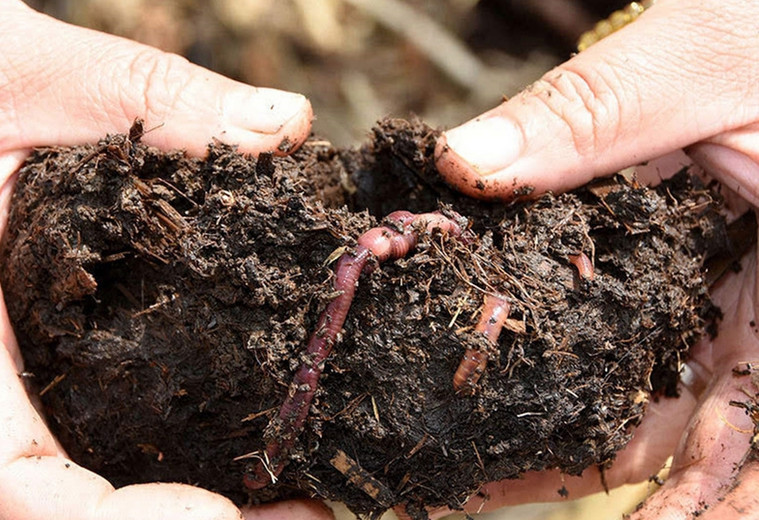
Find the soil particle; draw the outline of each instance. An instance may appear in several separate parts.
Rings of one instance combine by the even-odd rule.
[[[213,143],[205,160],[158,152],[127,136],[110,136],[97,145],[36,150],[21,171],[2,251],[2,286],[25,358],[53,429],[73,458],[119,485],[157,480],[187,482],[217,491],[241,504],[308,495],[343,501],[356,513],[377,513],[400,503],[416,518],[429,506],[460,508],[482,483],[552,467],[573,475],[590,466],[608,467],[643,415],[651,393],[675,395],[679,365],[702,330],[710,305],[702,270],[705,256],[724,246],[725,227],[712,192],[684,173],[653,190],[621,177],[569,193],[504,204],[487,204],[464,198],[443,184],[432,161],[436,133],[420,123],[388,120],[377,125],[371,143],[358,150],[338,150],[313,139],[290,157],[247,157]],[[264,447],[263,432],[283,401],[317,317],[332,298],[332,267],[327,261],[393,210],[430,211],[441,209],[466,216],[474,239],[464,241],[437,232],[424,235],[411,255],[363,274],[340,339],[326,365],[305,427],[278,482],[259,491],[246,490],[241,477]],[[453,390],[452,377],[467,347],[487,345],[474,330],[486,292],[504,294],[512,310],[473,395]],[[592,264],[592,276],[582,275],[571,259],[583,253]]]

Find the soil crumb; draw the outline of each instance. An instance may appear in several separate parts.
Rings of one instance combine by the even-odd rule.
[[[240,505],[298,496],[313,496],[345,502],[356,514],[375,514],[402,503],[412,517],[425,517],[425,507],[446,506],[459,510],[483,483],[552,467],[573,475],[590,466],[608,467],[629,440],[652,395],[675,395],[679,367],[712,311],[704,276],[704,258],[725,247],[725,224],[713,192],[685,172],[651,190],[621,176],[565,194],[492,205],[467,199],[448,188],[437,175],[432,156],[437,133],[420,123],[386,119],[374,129],[372,141],[358,150],[338,150],[314,138],[289,157],[248,157],[215,142],[204,160],[158,151],[140,144],[138,134],[109,136],[96,145],[35,150],[19,174],[8,230],[1,247],[3,290],[27,366],[54,431],[72,458],[120,486],[135,482],[170,481],[195,484],[226,495]],[[277,483],[256,491],[243,487],[243,476],[264,447],[263,433],[284,399],[320,313],[334,297],[332,259],[355,246],[358,237],[396,209],[456,212],[467,219],[472,237],[467,241],[435,232],[423,234],[412,254],[363,273],[340,338],[325,366],[306,424]],[[488,348],[475,330],[486,292],[503,295],[512,307],[483,375],[472,392],[455,392],[451,380],[467,348]]]

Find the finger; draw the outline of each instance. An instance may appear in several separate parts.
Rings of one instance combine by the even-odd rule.
[[[591,179],[661,155],[732,128],[741,128],[759,117],[759,105],[745,101],[759,97],[759,84],[754,79],[759,71],[759,63],[753,58],[759,39],[752,23],[759,15],[759,4],[736,1],[677,2],[664,0],[645,12],[636,22],[611,35],[550,72],[533,85],[504,104],[443,135],[437,145],[437,165],[442,175],[456,188],[472,196],[502,199],[512,197],[516,188],[532,187],[539,193],[548,190],[566,190],[583,184]]]
[[[11,205],[11,199],[15,182],[12,178],[13,174],[17,171],[27,156],[27,150],[16,150],[12,152],[0,153],[0,238],[4,235],[5,226],[6,226]]]
[[[690,514],[714,503],[735,478],[735,468],[745,454],[748,444],[748,422],[741,411],[729,405],[730,399],[741,399],[740,389],[731,380],[723,380],[721,385],[712,388],[708,399],[699,407],[695,420],[689,427],[672,465],[670,475],[662,488],[655,493],[630,519],[679,518],[690,518]]]
[[[759,149],[756,144],[759,133],[759,124],[754,124],[731,131],[723,133],[692,146],[688,148],[688,154],[707,171],[755,207],[759,207]]]
[[[16,369],[15,361],[11,356],[5,344],[0,344],[0,468],[21,457],[36,455],[44,456],[55,455],[57,451],[55,443],[43,420],[31,404],[22,385]]]
[[[759,487],[759,462],[752,460],[745,463],[738,474],[736,487],[731,490],[712,507],[704,510],[699,510],[699,520],[742,520],[759,517],[759,496],[756,491]]]
[[[254,508],[243,509],[243,515],[246,520],[262,520],[266,518],[277,518],[289,520],[334,520],[335,517],[331,509],[321,502],[313,500],[291,500],[293,501],[280,502],[258,506]]]
[[[15,180],[15,173],[23,162],[27,154],[23,149],[7,153],[0,153],[0,237],[3,237],[8,219]],[[0,291],[0,340],[11,357],[17,373],[21,373],[23,369],[23,361],[6,311],[1,288]]]
[[[256,88],[234,81],[192,64],[180,57],[120,38],[65,24],[26,8],[21,2],[7,1],[0,6],[0,51],[4,85],[0,91],[0,110],[5,116],[0,123],[0,146],[7,150],[49,145],[68,145],[94,141],[109,133],[127,131],[135,118],[143,118],[149,131],[143,140],[164,149],[183,148],[195,155],[202,155],[213,138],[239,146],[241,151],[253,153],[271,151],[282,154],[294,150],[309,134],[312,115],[310,104],[303,96],[267,88]]]
[[[730,277],[720,286],[714,297],[725,316],[718,335],[704,352],[710,351],[715,374],[688,426],[674,458],[669,478],[661,489],[655,494],[630,519],[669,519],[690,518],[693,511],[700,511],[717,503],[736,481],[738,469],[749,447],[753,428],[752,422],[742,409],[731,405],[731,401],[744,402],[748,399],[745,390],[751,390],[751,379],[735,375],[732,370],[744,362],[756,360],[759,355],[759,337],[749,324],[756,317],[756,258],[753,254],[742,261],[741,276]]]
[[[226,498],[202,489],[180,484],[149,484],[129,486],[116,490],[104,479],[61,457],[37,456],[20,458],[0,469],[0,493],[3,497],[0,507],[0,518],[10,518],[28,520],[48,520],[52,518],[64,520],[116,520],[180,518],[184,520],[201,519],[237,520],[242,518],[240,511]]]

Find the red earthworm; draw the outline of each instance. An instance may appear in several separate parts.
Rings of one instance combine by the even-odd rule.
[[[594,277],[594,268],[590,259],[582,251],[581,253],[568,255],[569,261],[577,268],[580,278],[587,281],[592,281]]]
[[[337,260],[333,288],[338,296],[330,302],[319,318],[315,331],[311,336],[301,365],[294,377],[287,396],[277,415],[270,423],[264,436],[268,438],[264,456],[244,478],[244,484],[251,489],[259,489],[275,482],[287,462],[287,454],[294,445],[305,424],[324,364],[332,349],[343,326],[353,299],[360,275],[372,256],[379,262],[404,257],[417,243],[420,230],[431,232],[436,229],[454,236],[461,236],[462,228],[455,220],[438,212],[415,215],[406,211],[395,211],[385,218],[389,225],[370,229],[359,238],[353,251],[345,253]]]
[[[475,328],[475,332],[481,334],[491,346],[496,346],[502,328],[509,314],[511,305],[503,296],[492,294],[485,294],[484,301],[480,318]],[[469,347],[466,351],[453,377],[453,386],[456,391],[466,390],[468,394],[473,392],[475,387],[486,367],[489,355],[487,348],[473,348]]]

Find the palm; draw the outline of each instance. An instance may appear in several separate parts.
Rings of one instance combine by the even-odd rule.
[[[755,398],[759,390],[750,374],[742,375],[740,371],[750,369],[752,363],[759,361],[759,338],[755,324],[758,299],[756,290],[757,272],[756,254],[754,250],[742,260],[742,270],[717,284],[712,295],[724,314],[717,337],[713,339],[705,338],[693,349],[691,366],[696,373],[692,385],[685,391],[701,394],[694,407],[690,399],[682,404],[691,415],[685,430],[680,435],[669,479],[661,490],[632,518],[645,518],[654,512],[680,514],[698,511],[728,493],[735,482],[740,482],[739,487],[732,491],[731,499],[755,487],[759,479],[750,462],[746,464],[740,479],[738,477],[751,444],[754,426],[745,411],[730,402],[744,403]],[[731,500],[726,500],[709,510],[707,518],[729,518],[730,511],[737,515],[736,511],[725,505]],[[672,435],[673,431],[663,431],[661,436]]]
[[[692,348],[682,376],[682,396],[671,403],[661,402],[652,407],[651,414],[656,414],[659,406],[669,409],[645,428],[639,444],[666,446],[674,454],[669,480],[632,518],[647,518],[655,514],[675,518],[705,509],[704,504],[727,503],[721,499],[737,481],[742,482],[735,492],[741,493],[759,481],[738,474],[751,446],[754,425],[743,409],[733,403],[745,403],[759,396],[759,389],[750,373],[740,376],[742,370],[748,370],[759,361],[759,341],[756,311],[758,302],[756,248],[752,248],[741,261],[740,270],[726,275],[711,288],[712,299],[722,312],[716,337],[705,337]],[[748,157],[746,148],[735,142],[728,153],[721,140],[729,141],[734,132],[727,132],[691,149],[690,154],[701,165],[735,191],[725,190],[726,205],[734,216],[745,211],[753,211],[746,201],[757,202],[740,176],[735,161],[736,156]],[[713,508],[707,511],[715,518],[729,518],[729,512]]]

